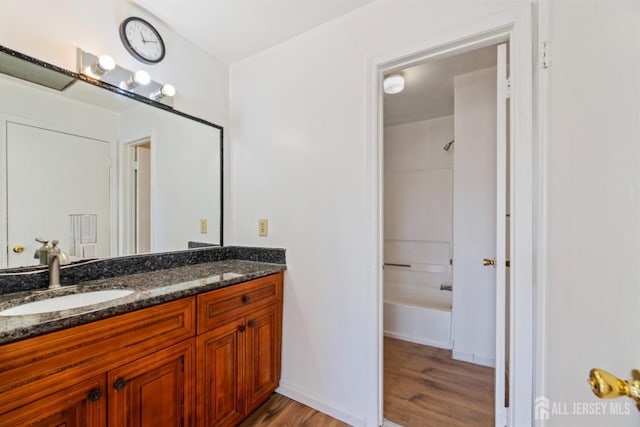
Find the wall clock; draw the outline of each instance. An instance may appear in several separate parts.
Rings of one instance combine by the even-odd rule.
[[[165,46],[161,36],[154,26],[143,19],[136,17],[129,17],[122,22],[119,29],[120,37],[124,46],[130,54],[140,61],[147,64],[156,64],[163,60],[165,53]]]

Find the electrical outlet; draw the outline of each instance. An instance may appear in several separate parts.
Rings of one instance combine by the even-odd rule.
[[[259,219],[258,224],[258,235],[262,237],[264,237],[268,236],[268,220],[266,219]]]
[[[203,234],[207,234],[207,220],[206,218],[202,218],[201,220],[200,218],[200,233]]]

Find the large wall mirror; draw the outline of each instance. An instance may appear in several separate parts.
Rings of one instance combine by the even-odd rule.
[[[164,105],[100,82],[92,81],[77,73],[58,68],[0,46],[0,244],[5,250],[0,258],[0,269],[39,264],[34,252],[42,245],[34,239],[59,240],[59,246],[75,259],[100,258],[143,253],[183,250],[198,244],[222,245],[222,128],[212,123],[174,110]]]

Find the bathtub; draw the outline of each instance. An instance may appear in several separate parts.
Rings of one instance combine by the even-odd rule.
[[[445,349],[451,349],[451,301],[452,293],[435,288],[400,282],[384,281],[384,335],[394,338]]]

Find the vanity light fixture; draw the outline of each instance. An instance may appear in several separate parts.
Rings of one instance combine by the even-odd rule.
[[[165,97],[171,97],[175,96],[176,91],[174,86],[170,84],[164,84],[161,88],[149,94],[149,98],[153,100],[158,100]]]
[[[77,50],[78,72],[94,80],[99,80],[103,83],[117,87],[120,89],[173,108],[174,97],[176,93],[176,88],[172,85],[159,82],[153,81],[148,73],[144,71],[138,71],[134,73],[133,71],[120,66],[109,55],[96,56],[79,48]]]
[[[120,87],[123,89],[130,90],[140,85],[144,86],[150,83],[151,79],[148,73],[142,70],[138,70],[133,74],[125,81],[121,82]]]
[[[115,69],[116,65],[114,60],[111,56],[107,55],[102,55],[97,58],[97,61],[96,61],[85,69],[85,73],[91,76],[95,77],[99,77]]]
[[[384,79],[383,84],[384,92],[388,94],[396,94],[400,92],[404,89],[404,85],[405,81],[402,74],[393,74],[388,76]]]

